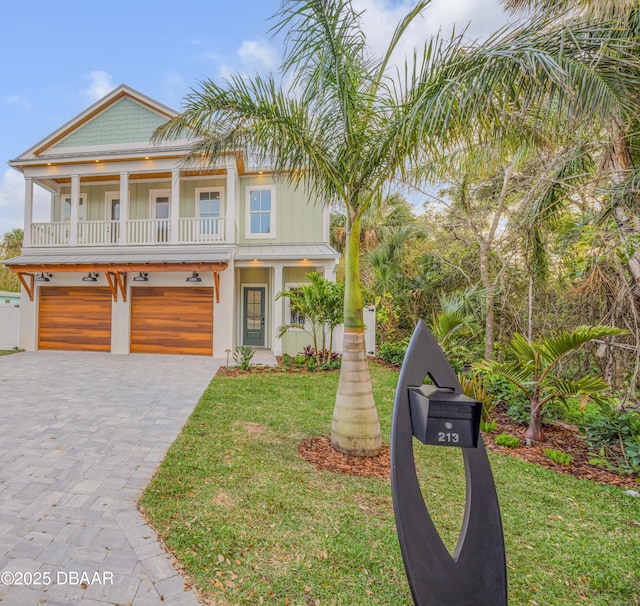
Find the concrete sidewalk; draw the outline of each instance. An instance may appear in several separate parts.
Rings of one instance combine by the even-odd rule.
[[[124,356],[96,353],[58,352],[28,352],[0,357],[0,600],[2,606],[71,605],[94,606],[125,604],[140,606],[167,604],[178,606],[199,604],[194,592],[189,589],[137,509],[136,501],[223,360],[190,356],[134,355]]]

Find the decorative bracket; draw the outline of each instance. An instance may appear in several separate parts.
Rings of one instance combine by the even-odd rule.
[[[35,274],[31,273],[16,272],[19,279],[25,289],[30,301],[34,301],[34,284]],[[28,284],[24,276],[27,276],[29,279]]]
[[[219,272],[215,271],[214,270],[213,274],[215,290],[216,303],[220,303],[220,277]]]
[[[113,272],[106,271],[105,274],[112,297],[114,302],[117,302],[118,298],[118,289],[120,292],[122,297],[122,301],[126,303],[126,286],[127,274],[121,274],[117,271]]]
[[[391,483],[397,531],[405,568],[414,602],[418,606],[505,606],[507,602],[507,584],[506,561],[502,526],[497,495],[488,457],[480,435],[476,448],[462,448],[466,479],[466,500],[463,525],[453,557],[447,550],[430,516],[421,491],[416,472],[413,450],[413,434],[409,392],[422,386],[428,375],[439,388],[447,388],[457,394],[463,393],[460,383],[435,339],[420,320],[409,344],[399,378],[394,407],[391,435]]]

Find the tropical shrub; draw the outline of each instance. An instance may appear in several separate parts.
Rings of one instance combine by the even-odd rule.
[[[241,346],[236,348],[233,358],[240,370],[245,371],[249,369],[251,361],[255,353],[255,348],[248,346]]]
[[[479,372],[475,372],[470,375],[466,375],[458,374],[458,379],[465,394],[470,397],[482,403],[481,420],[481,430],[492,432],[491,426],[495,432],[495,421],[492,425],[492,413],[497,403],[495,396],[488,391],[488,375]]]
[[[344,321],[343,310],[344,284],[332,282],[316,272],[312,272],[305,275],[310,282],[288,290],[284,290],[278,293],[276,298],[288,297],[290,309],[296,312],[298,319],[303,318],[302,322],[282,325],[277,333],[280,337],[293,328],[298,329],[303,328],[312,335],[313,345],[305,348],[304,356],[314,352],[316,365],[320,365],[324,361],[319,355],[326,350],[330,359],[333,354],[333,336],[335,328]]]
[[[583,420],[579,428],[582,435],[592,451],[590,463],[623,473],[640,474],[640,413],[632,410],[616,409],[613,403],[607,400],[599,402],[600,414]]]
[[[405,339],[400,341],[381,344],[378,350],[378,357],[391,364],[399,366],[403,363],[406,353],[408,345],[408,341]]]
[[[580,326],[572,331],[562,330],[548,337],[542,337],[530,343],[521,335],[516,333],[508,346],[509,362],[499,362],[491,360],[484,360],[478,363],[476,367],[500,376],[509,381],[527,396],[530,408],[529,425],[525,437],[528,443],[532,440],[541,441],[545,439],[542,427],[542,411],[555,400],[563,402],[572,397],[581,397],[585,405],[590,397],[596,398],[610,387],[602,378],[587,375],[574,379],[561,377],[558,371],[558,365],[560,361],[589,341],[624,334],[623,330],[608,326]]]

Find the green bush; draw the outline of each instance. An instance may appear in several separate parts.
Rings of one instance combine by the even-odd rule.
[[[524,424],[529,422],[530,414],[530,403],[524,394],[511,383],[505,379],[492,373],[487,373],[487,389],[495,398],[496,404],[500,403],[504,406],[507,413],[515,422]]]
[[[510,448],[518,448],[520,445],[520,441],[518,437],[504,433],[497,435],[495,441],[497,445],[504,446]]]
[[[569,454],[556,449],[548,448],[543,450],[545,456],[551,460],[564,466],[569,466],[572,461],[572,456]]]
[[[579,427],[580,431],[591,450],[592,458],[589,463],[623,473],[636,474],[640,473],[640,413],[633,410],[617,409],[612,401],[602,400],[598,402],[600,409],[600,414],[583,420]]]
[[[381,344],[378,351],[378,357],[387,362],[398,366],[402,365],[408,345],[407,339],[400,341]]]
[[[282,357],[282,362],[284,367],[290,367],[292,364],[292,358],[289,354],[285,353],[284,353]]]

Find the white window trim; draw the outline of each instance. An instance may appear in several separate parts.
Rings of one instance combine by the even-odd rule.
[[[245,239],[276,239],[276,190],[275,185],[249,185],[245,187]],[[255,234],[251,233],[251,229],[250,196],[252,191],[257,191],[260,190],[271,190],[271,215],[270,220],[271,232],[267,234]]]
[[[165,219],[170,222],[172,202],[171,189],[149,189],[149,206],[148,219],[156,219],[155,214],[155,200],[159,197],[168,197],[169,201],[169,218]]]
[[[216,186],[210,187],[201,187],[195,188],[195,212],[194,216],[200,218],[200,204],[199,206],[200,198],[200,193],[205,192],[218,192],[220,195],[220,203],[219,220],[222,221],[225,217],[225,213],[226,209],[224,193],[224,187]]]
[[[289,330],[295,332],[304,332],[310,330],[311,328],[310,324],[307,318],[305,318],[305,326],[294,327],[290,325],[289,321],[291,318],[290,301],[289,297],[284,297],[284,324],[290,326]],[[308,284],[308,282],[288,282],[284,284],[284,290],[288,291],[294,288],[300,287],[304,284]]]
[[[114,199],[120,199],[120,191],[114,191],[109,191],[105,192],[105,220],[111,221],[111,204]],[[120,201],[120,208],[122,212],[122,204]],[[128,193],[130,199],[130,190]]]
[[[70,217],[68,218],[65,217],[65,203],[66,199],[71,199],[71,193],[67,194],[60,194],[61,206],[61,222],[70,221]],[[79,216],[79,221],[86,221],[88,212],[87,199],[87,193],[81,193],[78,200],[83,202],[85,216],[82,220]]]

